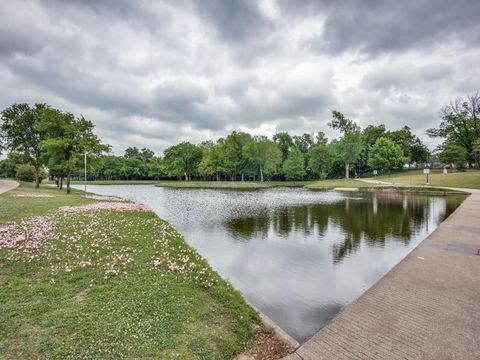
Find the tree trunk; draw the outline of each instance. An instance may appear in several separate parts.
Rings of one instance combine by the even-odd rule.
[[[349,162],[345,162],[345,178],[348,179],[349,179]]]
[[[241,176],[241,181],[244,182],[244,174],[242,171]]]
[[[260,166],[260,182],[263,182],[264,180],[262,166]]]
[[[35,166],[35,188],[39,189],[40,179],[39,172],[40,170],[38,166]]]
[[[62,190],[63,188],[63,176],[64,175],[60,176],[60,180],[59,189]]]
[[[67,194],[70,194],[71,190],[70,188],[70,184],[71,176],[69,172],[67,175],[66,181],[67,189]]]

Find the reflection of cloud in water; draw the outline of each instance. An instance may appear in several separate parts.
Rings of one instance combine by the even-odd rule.
[[[251,191],[166,189],[143,186],[91,186],[90,190],[100,194],[121,196],[150,205],[162,217],[169,221],[181,231],[189,243],[197,249],[224,278],[228,278],[251,301],[300,342],[305,340],[332,318],[345,306],[353,301],[408,253],[451,212],[459,205],[460,197],[434,197],[391,194],[316,192],[300,189],[272,189]]]

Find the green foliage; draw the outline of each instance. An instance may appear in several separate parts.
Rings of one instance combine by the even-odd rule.
[[[304,163],[304,155],[297,147],[293,147],[290,152],[288,157],[283,164],[283,172],[287,180],[291,181],[295,181],[302,180],[306,173]]]
[[[249,165],[256,170],[252,171],[259,174],[261,183],[264,181],[264,175],[269,175],[274,173],[277,171],[277,167],[281,164],[282,154],[280,150],[273,141],[268,140],[265,136],[256,137],[244,146],[242,155],[249,160]]]
[[[293,140],[289,133],[287,132],[281,132],[274,134],[273,139],[273,140],[277,145],[279,148],[282,154],[282,162],[286,160],[290,151],[290,150],[293,145]]]
[[[465,164],[467,160],[467,152],[464,147],[454,144],[447,143],[443,145],[439,154],[439,158],[442,163],[446,165],[455,164],[457,169],[461,169],[465,168]]]
[[[32,108],[29,104],[24,103],[20,104],[15,104],[3,110],[1,116],[0,132],[4,141],[3,147],[12,152],[20,152],[26,156],[35,169],[36,185],[38,188],[40,180],[38,175],[42,164],[40,148],[42,136],[37,127],[41,114],[47,107],[45,104],[35,104]]]
[[[192,178],[192,174],[196,172],[197,167],[201,160],[202,156],[202,150],[198,147],[188,142],[183,142],[179,144],[172,146],[165,150],[164,154],[163,165],[165,172],[170,176],[177,176],[179,177],[184,176],[185,180],[189,182]]]
[[[16,166],[16,176],[15,176],[18,180],[28,182],[34,182],[36,177],[35,176],[35,168],[33,165],[29,164],[20,164]]]
[[[409,158],[404,155],[402,148],[387,137],[381,137],[376,140],[375,144],[371,146],[369,153],[368,164],[371,168],[376,169],[382,169],[390,171],[392,169],[402,168],[406,164],[409,162]]]
[[[249,143],[253,141],[251,135],[243,132],[238,132],[234,131],[228,135],[224,142],[225,170],[228,173],[233,174],[241,174],[241,180],[243,181],[248,167],[250,164],[249,160],[244,153],[243,148]]]
[[[346,117],[341,113],[337,111],[332,111],[333,119],[328,125],[334,129],[338,129],[344,136],[336,143],[336,149],[341,159],[343,160],[345,169],[345,178],[349,178],[350,165],[357,161],[359,159],[362,149],[362,138],[359,126],[354,122]]]
[[[441,122],[438,128],[429,129],[427,132],[431,137],[440,137],[446,139],[445,144],[454,144],[463,148],[466,152],[466,157],[471,167],[476,157],[474,150],[474,144],[480,137],[480,95],[478,92],[474,94],[468,95],[466,99],[458,98],[453,102],[443,108],[441,112]]]
[[[72,174],[82,168],[84,159],[84,154],[87,153],[90,158],[101,155],[109,150],[109,146],[104,145],[93,132],[94,124],[82,117],[76,118],[73,114],[56,109],[50,108],[46,108],[41,111],[40,119],[36,125],[37,129],[42,136],[42,140],[40,144],[42,152],[42,157],[49,167],[55,170],[59,174],[65,176],[67,180],[67,192],[70,193],[70,180]]]
[[[317,178],[326,179],[333,163],[336,157],[336,155],[333,150],[332,146],[327,144],[323,142],[319,142],[309,149],[309,157],[307,169]]]
[[[476,140],[473,145],[473,149],[472,151],[473,155],[475,158],[477,163],[477,167],[480,167],[480,138]]]
[[[0,161],[0,176],[12,178],[16,177],[16,166],[20,164],[24,164],[29,163],[29,157],[24,155],[23,153],[14,152],[10,152],[6,159]]]

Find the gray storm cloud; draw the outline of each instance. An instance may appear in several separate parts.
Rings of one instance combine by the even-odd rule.
[[[478,89],[480,46],[480,2],[473,0],[377,1],[185,1],[124,1],[108,2],[86,1],[6,1],[0,2],[0,11],[6,15],[0,24],[0,107],[5,107],[15,102],[44,102],[88,117],[96,123],[98,134],[120,154],[126,146],[147,146],[159,153],[169,145],[184,140],[195,142],[222,136],[234,129],[243,129],[262,134],[285,130],[295,133],[323,131],[334,136],[327,126],[332,108],[341,111],[362,125],[384,123],[392,129],[409,124],[423,139],[425,129],[438,123],[438,109],[450,100]]]

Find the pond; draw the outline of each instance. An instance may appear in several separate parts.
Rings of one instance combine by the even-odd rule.
[[[115,195],[150,205],[161,218],[167,220],[183,234],[188,243],[207,259],[213,268],[232,283],[250,301],[293,337],[301,343],[305,341],[372,285],[401,260],[445,219],[463,201],[464,196],[433,196],[404,194],[393,192],[344,192],[283,188],[252,190],[175,189],[141,185],[88,186],[89,191],[104,195]]]

